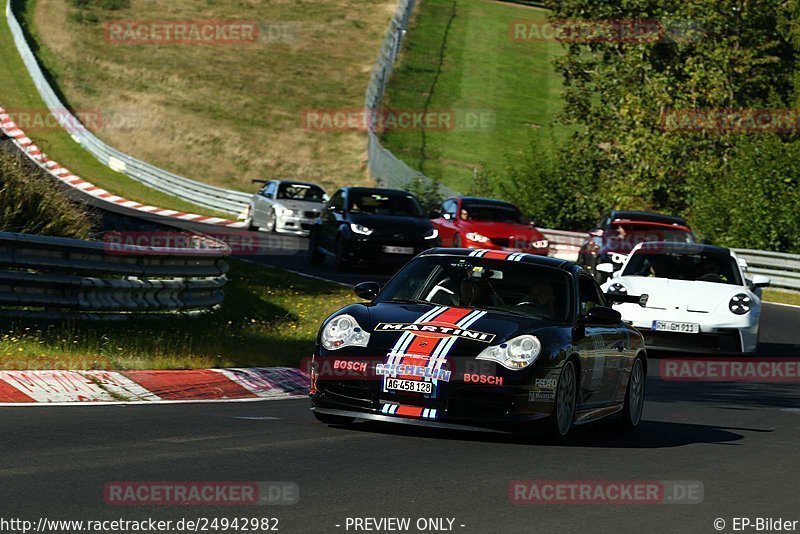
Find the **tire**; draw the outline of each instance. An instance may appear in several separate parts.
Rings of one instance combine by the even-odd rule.
[[[453,238],[452,247],[455,248],[461,248],[462,246],[461,238],[459,234],[455,234]]]
[[[267,232],[274,233],[276,232],[277,220],[277,215],[273,208],[272,213],[272,217],[267,222],[267,226],[266,224],[265,229]]]
[[[312,229],[309,240],[309,260],[312,265],[316,265],[318,266],[323,264],[325,260],[325,254],[321,252],[317,243],[316,232]]]
[[[548,419],[548,432],[551,437],[559,441],[565,440],[570,432],[574,418],[578,386],[578,379],[574,363],[570,359],[563,367],[559,378],[554,401],[553,415]]]
[[[336,242],[336,248],[335,257],[336,265],[337,269],[341,271],[348,269],[351,265],[349,261],[344,258],[344,245],[342,239],[338,238]]]
[[[248,231],[256,232],[260,230],[259,229],[256,225],[253,224],[252,218],[248,223]]]
[[[642,357],[637,357],[632,367],[627,388],[622,414],[622,428],[628,430],[632,430],[639,426],[643,412],[646,387],[646,373]]]
[[[319,422],[330,425],[341,425],[345,426],[354,423],[354,418],[321,413],[313,411],[313,415]]]

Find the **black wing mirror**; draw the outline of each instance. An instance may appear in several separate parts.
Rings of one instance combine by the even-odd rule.
[[[638,296],[615,292],[607,292],[605,294],[608,301],[613,304],[628,303],[636,303],[643,307],[646,305],[648,299],[648,295]]]
[[[585,322],[588,324],[601,325],[614,325],[619,323],[622,318],[621,314],[617,311],[609,307],[601,306],[595,306],[589,309],[585,317]]]
[[[367,300],[373,300],[377,296],[380,291],[380,286],[377,282],[371,281],[366,281],[358,284],[354,286],[354,293],[360,298]]]

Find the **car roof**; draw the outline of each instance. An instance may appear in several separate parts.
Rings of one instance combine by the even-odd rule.
[[[472,202],[486,204],[490,204],[506,206],[516,206],[511,202],[501,200],[481,197],[469,196],[461,196],[459,197],[452,197],[459,199],[463,202]]]
[[[612,210],[610,213],[610,217],[612,221],[616,219],[627,219],[633,221],[660,222],[660,223],[675,224],[687,226],[687,222],[684,218],[675,216],[665,215],[657,213],[636,211]]]
[[[634,251],[641,250],[647,252],[651,249],[666,250],[670,252],[674,252],[692,254],[731,256],[731,250],[727,248],[707,244],[697,243],[656,242],[643,242],[638,245]]]
[[[377,188],[357,186],[348,186],[341,189],[349,192],[364,193],[368,193],[399,194],[414,195],[407,191],[401,189],[381,188]]]
[[[573,262],[562,259],[523,253],[519,253],[520,258],[519,262],[537,265],[570,271],[572,268],[578,266]],[[420,256],[438,255],[464,257],[473,255],[477,251],[482,249],[452,248],[444,248],[440,247],[427,250],[421,253]],[[498,250],[483,249],[489,252],[503,252]],[[517,253],[509,253],[509,257],[512,255],[517,256]]]
[[[276,180],[279,184],[286,183],[296,184],[301,185],[315,186],[316,187],[323,188],[319,184],[297,180],[282,179],[280,180]]]

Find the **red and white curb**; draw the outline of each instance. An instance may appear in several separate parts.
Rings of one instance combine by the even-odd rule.
[[[101,370],[81,371],[40,370],[32,371],[0,371],[0,406],[20,405],[86,403],[90,404],[179,402],[281,399],[302,397],[308,394],[310,383],[309,375],[299,369],[283,367],[243,368],[192,370],[137,371],[105,371]]]
[[[143,212],[193,222],[231,228],[244,228],[247,223],[227,219],[177,211],[143,204],[123,198],[97,186],[81,178],[48,157],[18,126],[4,108],[0,107],[0,130],[13,140],[14,144],[34,162],[52,176],[71,187],[100,200]]]

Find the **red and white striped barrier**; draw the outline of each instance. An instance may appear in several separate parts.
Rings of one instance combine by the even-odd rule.
[[[83,371],[46,370],[26,371],[0,371],[0,404],[37,403],[90,403],[188,401],[279,399],[308,395],[310,383],[308,374],[298,369],[282,367],[193,370],[133,371],[105,371],[101,370]]]
[[[0,129],[6,135],[12,139],[16,146],[34,162],[49,174],[74,189],[103,201],[149,214],[220,227],[237,228],[244,228],[247,223],[221,218],[189,213],[147,205],[118,196],[87,181],[74,174],[58,163],[50,159],[18,126],[4,108],[0,107]]]

